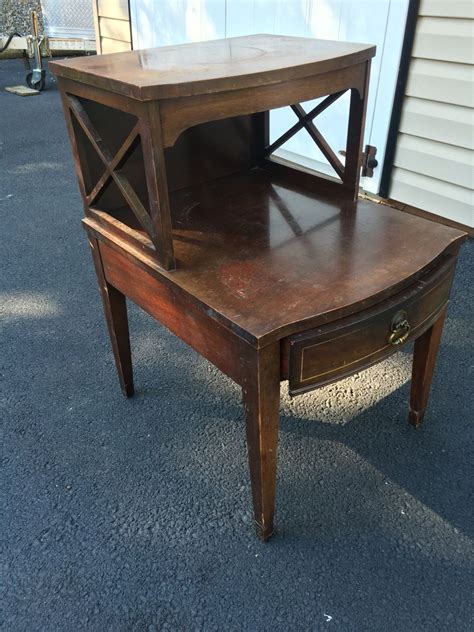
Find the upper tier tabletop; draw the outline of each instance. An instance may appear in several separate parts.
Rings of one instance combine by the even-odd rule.
[[[370,45],[306,38],[261,34],[203,42],[86,57],[80,57],[50,63],[50,68],[57,76],[74,80],[140,100],[162,99],[226,91],[249,87],[256,87],[333,71],[366,61],[375,55],[375,47]]]

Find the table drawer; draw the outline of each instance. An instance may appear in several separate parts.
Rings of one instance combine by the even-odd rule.
[[[455,262],[450,258],[435,269],[425,275],[412,286],[371,308],[327,325],[288,337],[283,343],[282,377],[288,377],[290,394],[297,394],[348,376],[381,360],[399,349],[405,344],[420,335],[431,326],[446,305],[449,297]]]

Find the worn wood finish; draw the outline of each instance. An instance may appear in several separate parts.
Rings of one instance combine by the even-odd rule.
[[[257,139],[261,131],[261,120],[265,113],[227,118],[194,126],[183,132],[173,146],[165,149],[166,170],[168,177],[168,191],[174,191],[207,182],[252,168],[260,158]]]
[[[110,55],[51,62],[50,67],[53,73],[59,77],[71,79],[115,93],[141,100],[164,99],[222,92],[245,88],[256,88],[293,79],[311,77],[363,63],[375,55],[375,46],[306,38],[261,34],[226,39],[150,49]]]
[[[174,192],[170,195],[175,255],[178,263],[175,272],[159,272],[182,291],[193,296],[236,332],[259,346],[357,312],[379,302],[412,284],[444,254],[457,249],[464,238],[464,234],[362,199],[357,202],[316,194],[284,179],[274,178],[267,170],[255,169]],[[124,220],[133,225],[133,216],[124,211]],[[275,303],[282,307],[275,311]]]
[[[451,248],[456,249],[463,238],[463,234],[366,201],[355,202],[317,194],[273,177],[267,171],[256,169],[176,192],[171,195],[174,243],[178,266],[172,277],[174,283],[229,320],[236,329],[251,334],[261,347],[269,342],[368,307],[408,286],[433,265],[433,261]]]
[[[370,74],[370,62],[366,62],[366,66],[364,74],[363,86],[357,90],[352,88],[351,95],[348,126],[345,167],[343,180],[344,186],[351,194],[354,199],[357,198],[360,176],[360,168],[365,126],[365,122]]]
[[[102,90],[88,87],[72,81],[63,80],[60,89],[78,180],[86,215],[93,209],[107,211],[114,218],[126,204],[130,209],[153,244],[157,259],[165,269],[172,270],[175,266],[167,185],[166,165],[163,145],[161,141],[161,122],[158,103],[138,103],[122,97],[110,96]]]
[[[131,397],[134,393],[134,388],[127,312],[125,295],[107,281],[105,275],[97,239],[91,238],[89,242],[99,287],[116,366],[122,391],[126,397]]]
[[[141,137],[143,146],[144,162],[150,209],[150,213],[155,232],[155,237],[153,241],[157,247],[160,263],[167,269],[174,269],[175,265],[172,235],[165,160],[163,145],[159,106],[157,103],[147,103],[146,108],[146,114],[141,121],[142,127]]]
[[[58,77],[86,218],[82,221],[89,237],[119,377],[126,396],[134,393],[125,298],[131,299],[242,387],[255,521],[259,537],[268,540],[274,529],[280,381],[288,378],[291,394],[308,390],[376,363],[406,341],[415,340],[410,422],[418,426],[424,414],[457,253],[465,234],[357,197],[370,63],[374,47],[274,36],[250,37],[50,63]],[[301,129],[306,129],[340,177],[326,178],[272,156],[274,150]],[[321,135],[314,119],[348,89],[351,95],[345,164]],[[290,104],[300,120],[272,144],[269,140],[269,109]],[[321,96],[327,97],[309,112],[303,102]]]
[[[308,132],[315,143],[341,180],[344,180],[344,166],[341,162],[338,157],[333,151],[325,139],[316,127],[312,121],[306,121],[306,113],[300,104],[293,104],[291,107],[304,127]]]
[[[300,111],[297,112],[299,120],[270,145],[269,143],[265,149],[265,155],[270,155],[281,146],[302,129],[311,121],[324,111],[338,99],[343,95],[345,91],[340,91],[330,95],[308,112],[305,112],[299,117]]]
[[[269,109],[290,103],[301,114],[303,123],[353,194],[358,179],[349,170],[347,178],[338,158],[304,113],[298,102],[329,94],[324,105],[316,109],[315,115],[336,100],[331,93],[339,94],[350,88],[364,103],[369,61],[374,52],[373,47],[356,45],[342,46],[298,38],[276,38],[289,57],[284,68],[274,68],[275,38],[263,36],[256,49],[254,39],[237,38],[232,54],[232,66],[246,67],[248,50],[258,50],[260,72],[253,71],[249,77],[243,73],[228,85],[225,75],[225,64],[216,57],[197,84],[195,75],[189,83],[190,94],[184,98],[181,91],[160,92],[160,100],[148,101],[127,90],[115,90],[108,81],[85,80],[90,64],[86,59],[78,67],[73,60],[53,64],[52,69],[58,75],[78,177],[86,214],[93,208],[108,212],[116,218],[115,208],[123,207],[122,197],[154,244],[157,258],[164,269],[173,270],[176,266],[171,228],[170,205],[168,191],[208,179],[204,174],[196,175],[203,169],[186,168],[188,162],[186,158],[177,165],[177,158],[182,157],[179,147],[187,147],[192,137],[210,138],[213,131],[225,131],[220,138],[224,151],[207,152],[206,156],[237,156],[233,163],[247,168],[260,163],[263,157],[262,147],[255,146],[253,139],[259,136],[259,132],[241,134],[241,143],[232,154],[224,143],[229,140],[232,128],[225,122],[233,119],[234,123],[249,120],[254,128]],[[136,124],[112,152],[109,129],[115,129],[118,136],[128,124],[124,116],[133,117]],[[148,81],[162,88],[166,69],[159,67],[156,72],[147,75]],[[186,177],[167,176],[167,163],[171,163],[175,173],[185,167]],[[137,169],[137,139],[143,158],[143,169]],[[176,48],[170,59],[181,59],[182,47]],[[133,185],[125,172],[123,163],[135,176]],[[214,176],[235,171],[217,168]],[[187,143],[176,141],[187,130]],[[349,122],[348,146],[354,125]],[[196,57],[200,56],[200,45],[194,45]],[[104,79],[106,72],[100,59],[99,65]],[[218,163],[215,158],[200,163]],[[219,99],[214,98],[216,89],[220,90]],[[109,55],[107,65],[115,64]],[[104,169],[97,166],[97,156]],[[127,75],[122,66],[120,76]],[[334,51],[329,61],[328,50]]]
[[[84,205],[84,212],[87,216],[88,209],[87,202],[87,197],[90,191],[92,179],[89,167],[81,163],[81,156],[84,156],[86,149],[83,137],[76,134],[72,115],[69,107],[69,103],[65,91],[60,90],[60,95],[62,103],[65,120],[71,145],[74,167],[79,189]]]
[[[280,390],[280,373],[279,369],[280,347],[278,343],[273,343],[263,349],[249,349],[242,359],[243,399],[246,422],[246,431],[254,511],[257,534],[263,540],[267,540],[274,532],[274,512],[275,500]]]
[[[445,261],[422,277],[412,286],[367,310],[360,311],[355,315],[316,329],[292,336],[283,341],[282,354],[282,377],[288,378],[290,393],[294,395],[343,378],[374,364],[387,357],[424,333],[437,319],[446,306],[449,296],[455,264],[455,258],[449,255]],[[402,343],[400,338],[391,339],[391,325],[395,316],[402,311],[409,327]]]
[[[365,125],[366,94],[362,94],[356,90],[351,90],[350,104],[346,150],[345,170],[343,176],[344,183],[346,187],[351,189],[354,197],[357,199],[360,176],[360,158],[362,154],[362,147]],[[369,74],[367,71],[366,80],[366,90],[368,84]]]
[[[143,112],[145,107],[143,103],[132,98],[112,93],[108,90],[90,85],[77,80],[58,77],[59,88],[63,93],[70,94],[83,98],[87,98],[97,103],[134,115],[138,113]],[[49,69],[55,63],[50,61]]]
[[[409,423],[418,428],[423,422],[428,400],[435,364],[447,310],[447,305],[441,312],[433,325],[420,337],[415,341],[414,350],[409,415]]]
[[[245,114],[251,114],[313,99],[352,88],[359,92],[364,91],[365,81],[366,63],[361,63],[355,66],[347,67],[317,76],[289,79],[284,83],[274,83],[261,86],[257,89],[243,87],[237,90],[229,90],[220,94],[217,101],[214,94],[205,93],[187,97],[179,97],[171,99],[164,99],[161,103],[161,110],[163,133],[163,140],[165,147],[172,146],[184,130],[200,123]]]
[[[100,253],[104,274],[108,284],[112,285],[206,358],[237,383],[242,384],[241,369],[239,359],[242,353],[242,349],[246,342],[209,316],[189,299],[175,292],[173,288],[158,280],[144,267],[138,265],[136,259],[127,255],[127,250],[117,248],[117,244],[109,244],[102,241],[100,245]]]

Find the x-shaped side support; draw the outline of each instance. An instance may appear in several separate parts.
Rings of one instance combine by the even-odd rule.
[[[266,156],[271,154],[299,131],[304,128],[307,130],[313,140],[341,179],[344,180],[344,166],[338,158],[322,135],[314,124],[313,119],[326,109],[347,91],[344,90],[328,96],[323,101],[313,108],[310,112],[306,112],[301,105],[297,104],[292,105],[291,107],[299,119],[294,125],[275,141],[265,149]]]
[[[115,155],[112,155],[94,126],[80,101],[72,95],[68,95],[69,102],[71,111],[92,145],[105,167],[104,172],[92,190],[86,197],[87,203],[91,205],[110,179],[114,180],[126,201],[139,222],[153,240],[155,233],[154,226],[148,213],[130,184],[122,172],[117,168],[134,144],[140,133],[140,122],[136,123]]]

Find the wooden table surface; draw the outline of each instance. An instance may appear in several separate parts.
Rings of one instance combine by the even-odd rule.
[[[261,343],[287,335],[302,327],[310,327],[371,305],[413,282],[440,255],[464,237],[464,233],[370,201],[353,202],[315,193],[275,177],[262,169],[253,170],[175,192],[170,195],[177,269],[171,273],[156,267],[166,277],[200,301],[246,337],[250,334]],[[129,212],[124,217],[129,224],[141,230]]]
[[[312,76],[355,65],[371,58],[375,53],[375,47],[367,44],[358,44],[309,38],[269,35],[254,35],[113,54],[76,58],[50,63],[51,70],[59,77],[68,78],[124,95],[144,100],[186,96],[272,84],[286,80]]]

